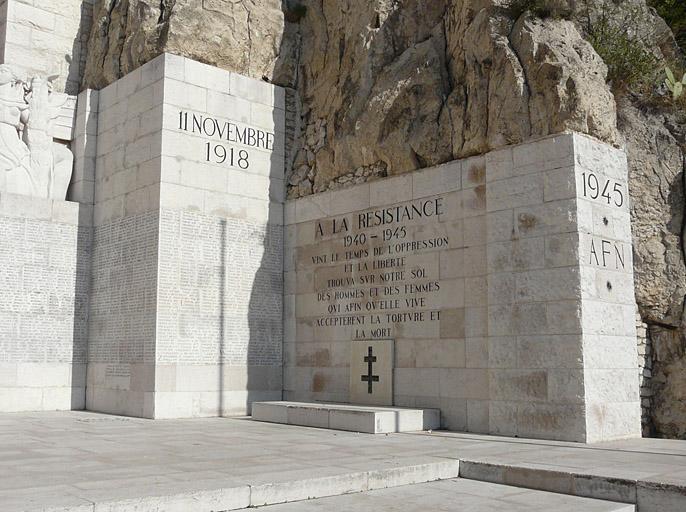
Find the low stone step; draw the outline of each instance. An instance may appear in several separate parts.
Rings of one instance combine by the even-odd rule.
[[[638,512],[686,512],[686,487],[666,481],[637,480],[630,477],[622,477],[617,471],[610,468],[599,469],[591,467],[574,471],[560,469],[556,470],[553,466],[528,462],[516,463],[500,463],[471,460],[467,457],[460,457],[460,478],[502,485],[508,485],[542,491],[630,504],[635,504]]]
[[[579,497],[469,480],[460,478],[453,479],[336,496],[264,507],[264,512],[301,512],[318,511],[357,512],[361,510],[400,510],[404,512],[468,510],[475,512],[491,512],[495,511],[524,512],[635,512],[635,505]]]
[[[276,423],[377,434],[382,433],[410,432],[440,428],[440,411],[436,409],[415,409],[395,407],[359,406],[344,404],[277,401],[255,402],[252,406],[252,420]]]
[[[381,468],[367,471],[331,472],[320,466],[319,475],[305,474],[293,475],[287,471],[269,473],[260,478],[235,478],[225,477],[223,487],[214,486],[217,480],[174,481],[162,479],[160,484],[146,487],[144,491],[139,487],[127,487],[132,496],[121,499],[106,499],[108,492],[99,491],[89,492],[83,489],[64,486],[52,486],[46,491],[42,489],[34,491],[33,496],[10,501],[0,499],[0,511],[5,512],[154,512],[166,511],[211,512],[261,508],[269,505],[294,502],[299,503],[319,498],[449,479],[458,477],[460,462],[456,459],[435,459],[431,462],[419,463]],[[80,497],[66,493],[65,488],[84,495]],[[62,495],[46,495],[51,492],[62,492]]]

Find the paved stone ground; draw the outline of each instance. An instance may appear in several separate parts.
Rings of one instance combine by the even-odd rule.
[[[264,507],[258,510],[266,512],[315,512],[320,511],[357,512],[368,510],[391,512],[453,512],[457,510],[464,512],[623,512],[634,512],[634,505],[620,504],[611,502],[525,489],[458,478],[450,480],[404,486],[393,488]]]
[[[643,439],[592,445],[519,439],[444,432],[374,435],[253,422],[246,419],[143,420],[83,412],[0,414],[0,511],[37,510],[60,506],[70,512],[130,510],[223,510],[291,501],[456,477],[466,478],[628,503],[637,503],[639,512],[686,511],[686,441]]]

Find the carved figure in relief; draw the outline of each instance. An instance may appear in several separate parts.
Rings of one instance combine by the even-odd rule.
[[[61,107],[66,103],[68,95],[52,91],[52,78],[33,78],[29,84],[19,79],[8,65],[0,65],[0,191],[37,197],[64,200],[71,177],[73,161],[73,155],[67,147],[53,141],[52,133],[54,120],[58,117]]]

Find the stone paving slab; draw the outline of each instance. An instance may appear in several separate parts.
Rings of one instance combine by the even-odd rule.
[[[183,420],[150,420],[76,412],[0,414],[0,511],[35,510],[89,511],[218,510],[246,506],[246,493],[250,492],[249,503],[254,505],[449,478],[462,477],[541,490],[637,504],[640,512],[683,512],[686,508],[686,442],[644,439],[590,445],[445,432],[375,435],[255,422],[245,419],[214,418]]]
[[[481,482],[459,478],[455,479],[399,487],[291,503],[269,506],[259,509],[265,512],[311,512],[319,511],[358,512],[362,510],[374,510],[388,512],[438,512],[443,511],[496,512],[634,512],[634,505],[605,501]]]
[[[177,510],[181,511],[228,510],[397,485],[458,477],[459,460],[441,456],[430,445],[441,445],[441,440],[422,440],[410,446],[401,438],[259,423],[243,419],[146,420],[81,412],[56,412],[52,413],[8,414],[0,416],[0,512],[60,509],[64,511],[118,511]]]

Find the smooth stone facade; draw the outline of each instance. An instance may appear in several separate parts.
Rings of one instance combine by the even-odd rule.
[[[284,96],[280,88],[176,56],[164,54],[99,92],[94,191],[94,242],[89,334],[87,409],[95,411],[158,418],[247,414],[252,400],[281,399],[282,291],[282,259]]]
[[[285,203],[285,400],[349,402],[350,341],[380,338],[395,340],[394,405],[441,408],[443,427],[456,430],[589,442],[641,435],[634,319],[635,312],[626,158],[623,152],[578,134],[564,134],[429,169]]]
[[[308,403],[276,401],[274,402],[254,402],[252,409],[252,420],[268,422],[375,434],[382,433],[411,432],[440,428],[440,411],[436,409],[419,409],[384,407],[367,407],[343,404]]]

